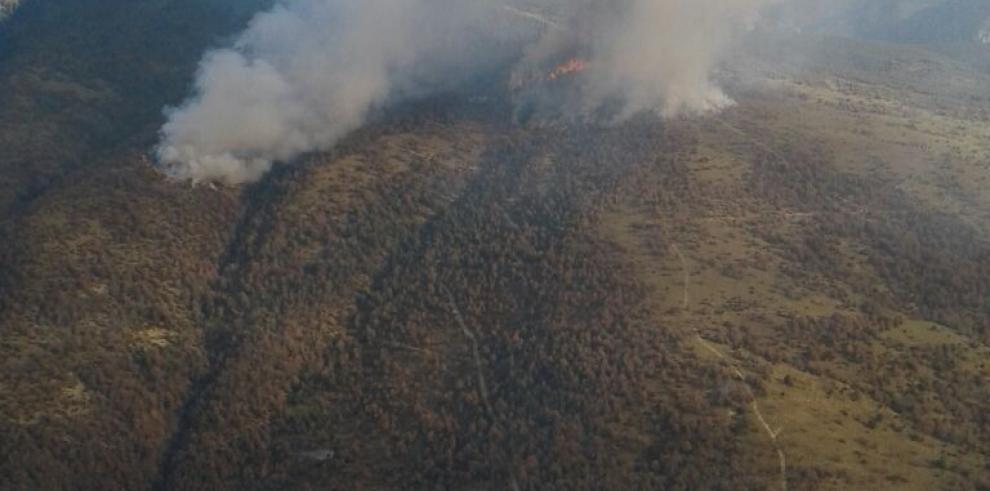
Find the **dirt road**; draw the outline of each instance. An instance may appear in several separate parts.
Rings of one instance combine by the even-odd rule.
[[[788,487],[787,478],[787,463],[786,456],[778,440],[781,429],[774,430],[767,421],[762,412],[757,399],[744,374],[734,361],[727,357],[713,345],[703,338],[696,326],[692,325],[691,327],[695,337],[702,347],[714,354],[718,358],[726,363],[735,375],[743,384],[752,401],[751,406],[753,411],[764,430],[768,436],[778,455],[781,478],[781,490],[787,491]],[[677,244],[671,243],[671,249],[678,258],[682,266],[683,276],[682,316],[686,317],[688,308],[690,304],[690,284],[691,276],[687,261]]]

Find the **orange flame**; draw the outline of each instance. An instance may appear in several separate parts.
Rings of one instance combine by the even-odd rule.
[[[587,67],[587,62],[579,58],[573,58],[564,63],[559,65],[546,76],[546,81],[553,81],[568,75],[584,71]]]

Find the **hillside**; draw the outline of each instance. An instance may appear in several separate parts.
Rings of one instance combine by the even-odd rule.
[[[802,29],[870,40],[905,44],[934,45],[985,44],[983,40],[990,18],[990,4],[983,0],[841,0],[825,3],[812,0],[793,0],[782,3],[781,9],[791,14],[784,19],[799,19],[798,27]]]
[[[0,37],[0,113],[0,489],[585,489],[990,490],[990,169],[990,71],[927,48],[822,36],[754,34],[751,47],[722,69],[721,78],[738,104],[719,113],[662,120],[645,114],[615,125],[544,116],[520,123],[506,89],[509,75],[385,110],[331,151],[313,153],[243,186],[194,185],[165,178],[147,157],[165,107],[183,98],[201,51],[246,23],[252,7],[225,2],[100,0],[111,9],[95,11],[80,0],[26,2]]]
[[[937,5],[921,10],[889,28],[884,37],[893,40],[916,43],[965,43],[984,42],[983,36],[987,27],[990,23],[990,4],[981,0],[948,0]]]

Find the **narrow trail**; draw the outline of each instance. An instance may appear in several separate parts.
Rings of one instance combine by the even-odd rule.
[[[528,11],[509,5],[502,5],[501,9],[513,15],[534,21],[555,30],[564,30],[565,28],[559,23],[543,15],[533,12]]]
[[[451,311],[454,316],[457,323],[465,335],[470,341],[472,345],[473,355],[476,367],[479,386],[479,392],[486,412],[493,422],[497,419],[496,413],[490,401],[490,397],[483,369],[483,361],[480,355],[480,348],[477,334],[467,324],[450,291],[445,289]],[[509,474],[509,484],[512,491],[521,491],[510,463]]]
[[[491,404],[486,381],[483,371],[483,362],[480,355],[480,346],[476,335],[473,330],[468,327],[460,311],[455,302],[452,294],[448,290],[447,294],[451,310],[458,324],[462,331],[472,344],[473,356],[476,366],[480,394],[484,405],[489,416],[493,416],[494,412]]]
[[[702,338],[696,328],[694,328],[696,336],[705,348],[714,353],[721,359],[726,361],[732,368],[736,376],[741,380],[752,398],[752,407],[754,412],[774,446],[778,455],[781,475],[781,487],[783,491],[787,491],[787,465],[786,456],[778,440],[782,427],[774,431],[764,417],[757,400],[751,388],[745,381],[745,377],[739,368],[709,343]],[[766,143],[755,138],[722,118],[717,118],[718,122],[732,133],[742,137],[786,165],[791,165],[786,157]],[[689,280],[690,275],[687,269],[687,262],[675,243],[673,248],[683,266],[685,273],[684,307],[687,308]],[[811,216],[812,214],[795,213],[794,216]]]
[[[744,374],[734,361],[727,357],[713,345],[703,338],[696,326],[692,325],[691,329],[697,341],[708,351],[712,353],[718,358],[728,364],[734,374],[743,384],[752,401],[751,407],[758,420],[768,436],[778,455],[781,478],[781,491],[787,491],[788,487],[787,476],[787,463],[786,456],[777,438],[782,431],[781,427],[774,431],[769,424],[763,414],[755,394],[746,379]],[[676,243],[671,243],[671,248],[681,263],[683,275],[682,316],[686,318],[686,314],[690,304],[690,285],[691,277],[687,260]]]

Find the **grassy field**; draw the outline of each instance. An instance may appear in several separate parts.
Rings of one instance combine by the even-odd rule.
[[[615,204],[599,228],[656,293],[654,312],[659,312],[658,323],[677,326],[686,340],[696,331],[758,383],[757,397],[771,426],[780,428],[779,441],[788,458],[790,478],[816,476],[811,489],[970,489],[986,482],[990,448],[983,444],[950,443],[933,435],[931,429],[871,396],[870,385],[902,390],[919,380],[937,381],[957,376],[990,381],[990,351],[985,344],[944,326],[912,318],[911,312],[890,311],[886,314],[907,319],[894,328],[880,328],[860,344],[874,361],[844,359],[839,355],[810,369],[782,361],[799,357],[810,348],[806,340],[792,338],[781,326],[793,318],[819,318],[837,314],[859,316],[864,298],[889,292],[865,254],[868,245],[850,239],[834,240],[830,257],[841,274],[825,274],[784,254],[780,243],[767,242],[767,228],[786,245],[811,234],[824,211],[781,207],[754,190],[746,177],[755,171],[744,156],[754,147],[778,160],[789,147],[814,145],[832,171],[866,178],[881,176],[886,185],[907,194],[925,209],[960,216],[990,238],[990,194],[984,190],[990,171],[990,125],[987,121],[931,111],[910,105],[911,94],[858,81],[835,79],[813,84],[795,80],[779,80],[719,116],[700,122],[677,122],[696,135],[695,145],[669,157],[687,176],[672,187],[661,170],[640,179],[639,189],[675,189],[663,200],[643,199],[650,193],[632,193]],[[898,364],[908,359],[919,360],[913,372],[870,381],[872,363]],[[672,246],[681,249],[689,267],[689,308],[682,313],[683,269]],[[924,352],[951,348],[955,362],[951,367],[936,365]],[[695,341],[698,356],[729,371],[732,366]],[[751,417],[753,447],[767,447],[756,417]],[[764,353],[758,354],[745,348],[756,343]],[[921,390],[934,401],[940,397],[931,390]],[[862,284],[875,285],[865,292]]]

